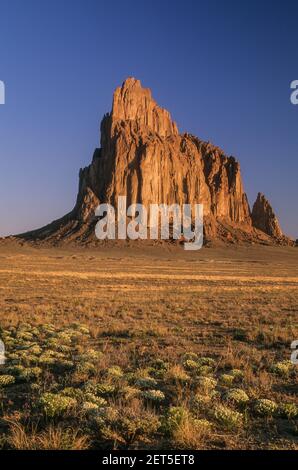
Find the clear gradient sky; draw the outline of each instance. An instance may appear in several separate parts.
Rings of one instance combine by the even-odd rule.
[[[0,0],[0,79],[6,84],[6,104],[0,107],[0,235],[23,232],[41,226],[66,213],[73,207],[77,192],[79,168],[90,163],[94,148],[99,145],[99,123],[104,113],[110,110],[113,90],[128,76],[139,78],[145,87],[150,87],[157,102],[170,111],[181,131],[188,131],[221,147],[240,161],[246,191],[252,204],[258,191],[264,192],[271,202],[286,233],[298,237],[297,203],[298,197],[298,107],[290,103],[290,82],[298,78],[298,2],[289,0],[274,1],[190,0],[108,0]]]

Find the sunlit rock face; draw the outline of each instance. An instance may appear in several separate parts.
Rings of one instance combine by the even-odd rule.
[[[99,203],[108,202],[117,207],[118,196],[127,196],[127,204],[140,203],[149,208],[150,204],[203,204],[205,240],[219,240],[231,242],[250,241],[273,242],[269,238],[282,238],[282,232],[277,230],[278,222],[274,230],[271,223],[262,222],[262,217],[268,218],[268,211],[259,211],[253,222],[247,198],[243,186],[239,164],[234,157],[228,156],[219,148],[190,134],[179,134],[178,129],[169,112],[156,104],[148,88],[143,88],[139,80],[128,78],[114,93],[111,112],[105,115],[101,123],[101,147],[95,150],[91,164],[80,171],[79,191],[74,209],[66,216],[43,229],[30,233],[41,238],[71,238],[83,240],[94,237],[95,209]]]
[[[262,193],[259,193],[253,207],[252,214],[252,220],[253,226],[273,237],[278,238],[282,238],[283,234],[276,216],[269,202]]]

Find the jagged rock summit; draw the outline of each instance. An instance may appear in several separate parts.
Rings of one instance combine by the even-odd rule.
[[[38,230],[20,235],[24,239],[38,241],[74,241],[82,243],[98,243],[94,235],[95,217],[95,209],[99,203],[108,202],[117,207],[118,196],[127,195],[127,204],[140,203],[146,206],[156,203],[172,204],[201,203],[204,207],[204,233],[206,242],[219,241],[233,243],[250,242],[287,244],[291,242],[282,233],[268,201],[259,195],[251,215],[247,198],[243,186],[239,164],[234,157],[226,155],[221,149],[190,134],[179,134],[177,126],[172,120],[169,112],[158,106],[152,97],[149,89],[143,88],[139,80],[130,77],[114,92],[112,111],[105,115],[101,123],[101,147],[95,150],[91,164],[80,171],[78,196],[74,209],[67,215]]]
[[[172,122],[170,114],[167,110],[160,108],[152,98],[150,89],[142,87],[140,81],[133,78],[129,78],[123,83],[122,87],[118,87],[114,93],[111,117],[112,123],[129,121],[136,122],[139,132],[146,128],[156,132],[159,136],[164,137],[174,135],[178,135],[178,129],[176,123]]]
[[[283,234],[276,216],[269,202],[262,193],[258,193],[258,195],[253,207],[251,216],[253,225],[260,230],[266,233],[270,236],[279,239],[283,238]]]

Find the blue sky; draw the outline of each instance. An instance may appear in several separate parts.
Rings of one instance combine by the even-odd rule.
[[[290,82],[298,78],[298,3],[294,1],[242,1],[140,0],[136,1],[66,0],[0,0],[0,79],[6,84],[6,104],[0,107],[0,221],[0,235],[20,232],[38,227],[66,213],[73,207],[77,192],[79,168],[89,164],[94,148],[99,145],[99,124],[104,113],[110,110],[113,90],[128,76],[139,78],[145,87],[150,87],[157,102],[169,110],[181,130],[190,132],[221,147],[240,161],[246,191],[252,204],[258,191],[264,192],[271,202],[286,233],[298,237],[297,203],[298,197],[298,107],[290,103]]]

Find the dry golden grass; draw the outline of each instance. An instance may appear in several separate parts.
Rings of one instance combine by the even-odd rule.
[[[174,433],[173,437],[173,441],[177,449],[198,449],[196,450],[205,449],[207,440],[212,436],[211,430],[203,426],[197,426],[189,420],[185,420]]]
[[[173,400],[187,399],[187,389],[178,377],[185,374],[178,357],[189,351],[202,355],[216,357],[219,369],[241,369],[252,396],[269,396],[277,401],[296,400],[298,390],[284,379],[274,377],[268,373],[271,363],[290,359],[290,343],[298,337],[298,249],[261,247],[205,249],[195,253],[187,253],[178,248],[135,249],[131,248],[95,249],[55,248],[47,249],[0,245],[0,325],[5,328],[25,322],[38,325],[49,323],[62,327],[76,321],[88,326],[95,346],[105,352],[97,369],[116,364],[124,369],[132,366],[146,364],[150,358],[158,358],[175,363],[168,372],[168,380],[173,382]],[[294,448],[298,437],[280,428],[268,433],[263,429],[252,429],[249,435],[225,434],[208,439],[210,431],[195,432],[193,424],[185,422],[173,437],[179,447],[269,448],[272,444],[278,448]],[[68,429],[68,442],[64,429],[50,427],[41,432],[26,429],[18,422],[10,424],[10,443],[15,448],[84,448],[88,441]],[[84,374],[76,380],[84,380]]]
[[[50,425],[47,429],[42,432],[38,433],[35,427],[32,427],[28,429],[17,421],[8,421],[7,422],[9,426],[9,437],[8,441],[12,448],[16,450],[83,450],[88,448],[88,437],[80,435],[79,431],[71,428],[64,428],[60,426],[54,426]]]

